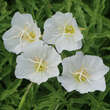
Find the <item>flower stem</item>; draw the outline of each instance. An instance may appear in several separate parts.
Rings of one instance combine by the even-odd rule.
[[[28,86],[20,102],[18,108],[18,110],[21,110],[24,103],[27,95],[33,83],[31,82]]]

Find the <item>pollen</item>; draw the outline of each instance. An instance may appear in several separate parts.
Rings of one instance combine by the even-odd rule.
[[[41,59],[37,57],[36,57],[32,60],[34,60],[34,68],[36,72],[45,72],[47,69],[47,62],[42,59]]]
[[[89,75],[85,68],[81,68],[77,71],[72,73],[72,74],[76,81],[80,82],[84,82],[88,80],[88,77]]]
[[[21,36],[22,40],[24,40],[28,42],[32,42],[35,41],[36,37],[36,33],[34,31],[30,31],[27,26],[25,26],[23,31],[20,36]]]
[[[70,34],[74,34],[75,32],[75,30],[73,26],[71,25],[67,25],[65,28],[65,33]]]
[[[28,41],[28,42],[32,42],[35,41],[36,35],[34,32],[30,32],[28,33],[29,32],[25,33],[24,34],[22,37],[22,39]]]

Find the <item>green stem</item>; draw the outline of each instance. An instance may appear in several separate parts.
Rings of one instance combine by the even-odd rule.
[[[18,108],[18,110],[21,110],[24,103],[27,95],[33,83],[31,82],[28,86],[20,102]]]
[[[57,110],[59,106],[59,104],[57,104],[55,108],[55,110]]]

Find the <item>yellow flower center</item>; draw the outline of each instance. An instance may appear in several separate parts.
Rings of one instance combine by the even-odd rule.
[[[44,60],[37,57],[36,57],[33,59],[35,63],[34,64],[34,68],[36,72],[45,72],[47,69],[47,62],[44,61]]]
[[[28,42],[32,42],[35,41],[36,35],[34,32],[30,32],[28,33],[24,33],[24,36],[23,34],[22,39],[28,41]]]
[[[85,68],[81,68],[77,71],[72,73],[73,77],[79,82],[85,82],[88,78],[89,75]]]
[[[65,33],[70,34],[74,34],[75,32],[75,30],[73,26],[71,25],[67,25],[65,28]]]
[[[24,40],[30,42],[31,42],[35,41],[36,37],[36,33],[34,31],[30,31],[27,26],[24,26],[24,28],[23,32],[20,33],[20,35],[23,41]]]

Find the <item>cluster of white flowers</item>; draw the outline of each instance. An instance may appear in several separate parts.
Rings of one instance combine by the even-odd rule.
[[[34,21],[31,15],[29,14],[22,14],[18,12],[17,11],[12,19],[11,25],[11,27],[8,31],[4,33],[3,38],[4,44],[6,49],[11,52],[18,54],[17,59],[17,63],[15,71],[15,76],[20,79],[24,78],[36,83],[39,84],[48,80],[48,78],[55,77],[57,77],[59,82],[61,82],[62,86],[69,92],[75,90],[80,91],[78,92],[83,93],[92,92],[96,90],[104,91],[106,87],[104,75],[109,71],[109,67],[105,66],[102,59],[100,57],[96,56],[89,55],[85,55],[81,52],[77,52],[76,55],[66,58],[62,60],[60,54],[63,50],[67,50],[70,51],[79,49],[82,47],[82,43],[83,35],[82,35],[75,19],[76,18],[73,18],[71,13],[66,13],[56,12],[56,14],[51,17],[52,18],[47,19],[44,25],[44,31],[43,35],[41,35],[40,29]],[[58,66],[61,62],[63,66],[63,72],[61,76],[59,76],[59,73]],[[49,44],[54,44],[56,48],[56,50],[51,46],[47,45]],[[42,36],[43,37],[43,40],[38,39]]]

